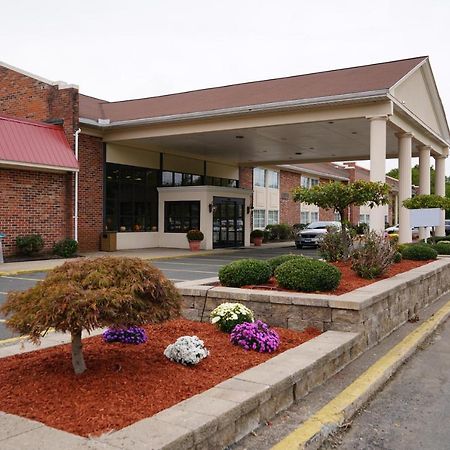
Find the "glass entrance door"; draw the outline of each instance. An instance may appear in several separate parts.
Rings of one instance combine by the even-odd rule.
[[[244,199],[219,197],[214,197],[213,202],[213,248],[235,247],[244,246]]]

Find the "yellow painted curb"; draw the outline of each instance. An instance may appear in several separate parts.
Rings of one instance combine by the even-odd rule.
[[[13,343],[24,340],[28,338],[27,336],[20,336],[12,338],[1,340],[0,341],[0,348],[2,348],[3,344],[8,344]]]
[[[331,401],[302,424],[295,430],[273,447],[272,450],[291,450],[306,449],[310,443],[317,444],[346,421],[363,405],[392,375],[436,329],[440,325],[450,316],[450,301],[427,320],[381,358]]]

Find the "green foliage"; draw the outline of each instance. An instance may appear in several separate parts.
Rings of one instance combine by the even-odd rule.
[[[432,244],[432,248],[438,252],[438,254],[443,255],[450,255],[450,242],[448,241],[441,241],[437,243],[433,245]]]
[[[343,241],[341,232],[331,230],[325,234],[319,244],[319,253],[322,258],[329,262],[335,262],[341,260],[344,256],[344,247],[345,245]]]
[[[329,291],[338,287],[341,277],[341,272],[335,267],[325,262],[309,258],[296,258],[281,264],[275,271],[275,277],[279,285],[284,288],[293,290],[306,292],[321,291]]]
[[[245,306],[239,303],[222,303],[212,311],[210,315],[211,319],[211,323],[216,324],[221,331],[229,333],[233,330],[236,325],[247,322],[254,322],[254,317],[253,312]]]
[[[432,194],[434,195],[417,195],[414,197],[407,199],[403,201],[403,206],[409,209],[435,208],[446,209],[450,209],[450,199],[440,196]]]
[[[428,242],[431,243],[437,243],[442,241],[447,242],[449,242],[450,240],[450,236],[436,236],[428,238]],[[423,241],[424,240],[420,241],[423,242]]]
[[[352,251],[351,256],[352,269],[361,277],[368,279],[378,278],[384,274],[389,267],[393,264],[397,250],[396,246],[391,242],[389,238],[374,231],[372,231],[365,234],[361,241],[359,246]]]
[[[398,251],[394,254],[394,258],[393,262],[395,263],[399,263],[401,262],[403,258],[402,259],[402,255],[400,251]]]
[[[267,262],[254,259],[243,259],[234,261],[220,268],[219,273],[219,280],[223,286],[234,287],[240,287],[246,285],[255,285],[267,283],[271,275],[271,268]]]
[[[287,224],[270,224],[266,226],[266,230],[269,231],[270,235],[269,236],[269,240],[285,240],[292,239],[293,235],[293,230],[291,226]]]
[[[340,213],[341,217],[345,217],[344,211],[349,205],[361,206],[366,204],[371,207],[388,204],[390,188],[387,184],[379,182],[370,182],[362,180],[358,180],[352,183],[346,184],[338,181],[320,184],[309,188],[298,187],[294,189],[293,194],[294,201],[316,205],[322,208],[335,210]]]
[[[26,291],[9,293],[7,300],[0,309],[0,313],[7,317],[7,325],[21,335],[26,335],[35,343],[52,328],[60,332],[70,332],[72,336],[72,352],[76,350],[74,346],[74,337],[81,338],[81,331],[85,330],[89,332],[102,327],[126,328],[147,323],[158,323],[179,316],[181,307],[181,298],[175,286],[157,269],[148,262],[138,258],[99,257],[101,258],[87,258],[68,262],[48,273],[45,279]]]
[[[418,243],[416,244],[410,244],[403,247],[401,251],[403,259],[414,260],[433,260],[437,258],[438,252],[429,245],[422,243]]]
[[[353,225],[353,227],[357,235],[363,235],[369,231],[369,225],[366,223],[360,223],[356,225]]]
[[[293,233],[296,234],[300,231],[306,228],[307,226],[307,224],[299,223],[292,225]]]
[[[204,235],[200,230],[192,229],[194,230],[189,230],[186,234],[188,241],[203,241],[204,237]]]
[[[57,242],[53,247],[53,253],[57,255],[62,257],[67,258],[71,257],[75,255],[78,249],[78,242],[75,240],[68,238],[67,238]]]
[[[19,236],[16,239],[16,245],[20,253],[24,255],[30,256],[34,254],[38,253],[43,249],[44,245],[44,241],[41,235],[37,234],[31,234],[33,235]]]
[[[285,262],[293,259],[304,258],[303,256],[294,254],[284,254],[286,255],[281,255],[270,259],[267,261],[271,268],[273,274],[276,268]]]
[[[250,238],[264,238],[264,231],[259,229],[253,229],[250,234]]]

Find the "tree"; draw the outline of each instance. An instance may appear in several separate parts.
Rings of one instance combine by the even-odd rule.
[[[331,209],[339,213],[341,224],[341,233],[344,246],[344,258],[348,258],[349,244],[347,222],[345,219],[345,209],[352,205],[358,206],[367,205],[371,208],[377,206],[388,204],[390,188],[387,184],[379,182],[371,182],[359,180],[352,183],[346,184],[336,181],[317,185],[311,188],[298,187],[293,190],[293,200],[308,204],[313,204],[325,209]]]
[[[7,300],[0,310],[7,318],[7,325],[22,335],[27,335],[30,340],[36,343],[52,328],[59,332],[71,332],[72,362],[75,373],[80,374],[86,370],[82,349],[82,330],[91,331],[100,327],[126,327],[140,325],[147,323],[158,323],[180,315],[181,298],[173,283],[165,278],[161,272],[146,261],[136,258],[101,257],[92,259],[88,258],[66,263],[50,272],[44,280],[25,292],[13,292],[9,294]]]

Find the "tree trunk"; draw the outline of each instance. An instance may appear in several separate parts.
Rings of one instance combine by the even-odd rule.
[[[347,260],[349,256],[349,244],[350,246],[346,225],[346,221],[344,218],[344,211],[338,211],[340,215],[341,219],[341,237],[343,244],[343,260]]]
[[[73,332],[71,335],[72,344],[71,348],[72,352],[72,362],[74,370],[77,375],[83,373],[86,369],[86,367],[83,355],[82,348],[81,331],[77,332]]]

